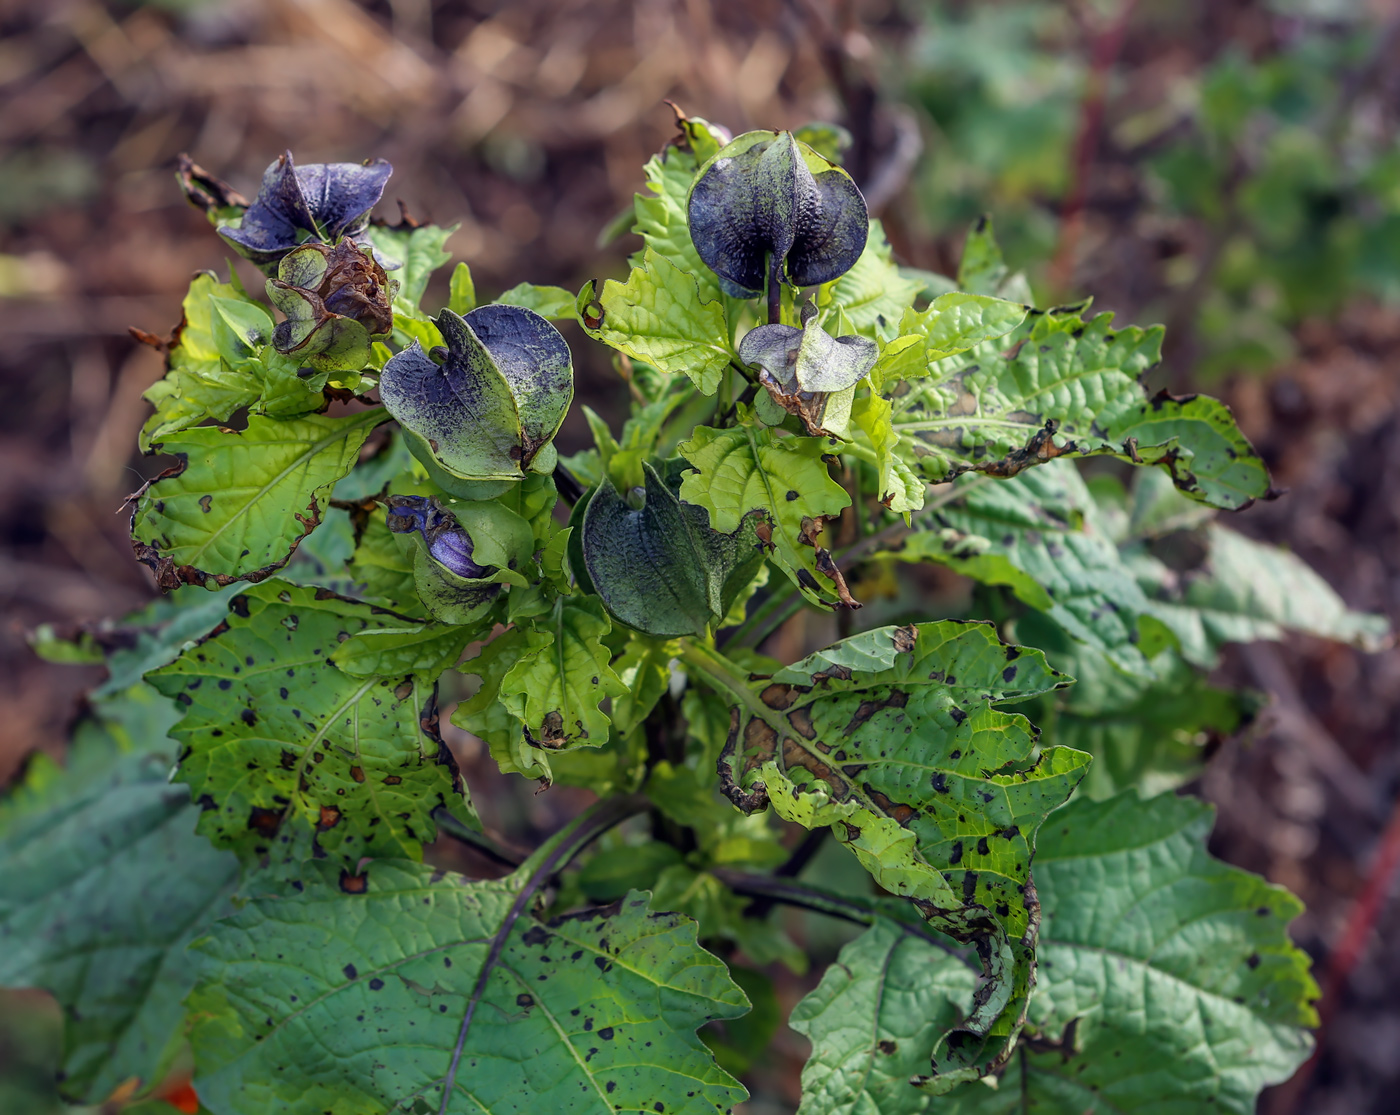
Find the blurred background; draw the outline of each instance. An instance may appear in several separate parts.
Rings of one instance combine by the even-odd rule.
[[[153,586],[129,553],[123,498],[154,470],[133,449],[161,357],[129,339],[128,326],[167,333],[193,270],[226,267],[226,249],[175,187],[173,161],[182,150],[251,197],[266,165],[286,147],[302,162],[385,157],[396,167],[382,209],[460,226],[447,248],[470,263],[485,296],[526,280],[576,288],[589,277],[622,276],[632,236],[599,249],[598,236],[642,184],[642,163],[675,133],[666,99],[735,131],[834,120],[856,136],[847,160],[905,264],[952,273],[969,222],[990,211],[1012,265],[1026,267],[1041,305],[1089,294],[1125,322],[1168,324],[1167,356],[1152,385],[1222,394],[1289,494],[1232,517],[1231,526],[1292,548],[1322,572],[1352,607],[1400,618],[1400,10],[1397,0],[612,0],[0,0],[0,601],[0,787],[34,749],[61,756],[66,729],[97,669],[46,665],[27,649],[26,630],[119,614],[151,598]],[[1400,775],[1400,657],[1301,639],[1235,650],[1222,680],[1270,691],[1274,704],[1244,739],[1224,740],[1197,790],[1220,807],[1213,851],[1296,891],[1309,906],[1294,933],[1321,966],[1366,924],[1357,908],[1380,911],[1367,947],[1337,996],[1314,1073],[1265,1097],[1261,1112],[1393,1112],[1400,1067],[1400,911],[1387,903],[1384,846],[1400,852],[1400,824],[1387,824]],[[0,1113],[64,1112],[52,1089],[58,1018],[43,995],[0,995]],[[776,1066],[755,1080],[750,1112],[792,1111],[805,1043],[783,1030]],[[582,401],[616,416],[615,380],[605,353],[572,330]],[[563,453],[583,447],[586,432],[575,414],[559,441]],[[553,819],[547,796],[522,805],[543,828]]]

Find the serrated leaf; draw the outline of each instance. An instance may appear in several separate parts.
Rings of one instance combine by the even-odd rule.
[[[225,911],[239,876],[237,859],[192,835],[199,810],[190,804],[187,789],[167,783],[169,759],[158,754],[125,757],[104,777],[67,794],[61,788],[68,776],[54,770],[50,775],[58,784],[45,802],[0,836],[0,985],[43,988],[55,995],[65,1013],[65,1052],[61,1076],[63,1092],[76,1100],[98,1104],[132,1076],[149,1086],[160,1079],[183,1036],[183,1000],[195,981],[195,963],[184,947]]]
[[[1302,905],[1285,891],[1211,857],[1204,848],[1214,812],[1205,802],[1164,794],[1145,802],[1131,792],[1102,803],[1080,800],[1053,815],[1041,832],[1035,874],[1043,915],[1040,978],[1027,1026],[1039,1039],[1011,1062],[996,1092],[965,1086],[940,1102],[938,1110],[967,1115],[1021,1111],[1027,1103],[1049,1115],[1103,1115],[1124,1110],[1160,1115],[1203,1111],[1252,1112],[1260,1089],[1288,1078],[1309,1054],[1317,988],[1308,973],[1308,958],[1287,939],[1286,927]]]
[[[558,602],[550,615],[533,620],[517,662],[502,679],[500,697],[503,707],[522,723],[528,743],[554,752],[575,746],[600,746],[608,741],[609,718],[598,706],[605,697],[622,695],[627,691],[609,664],[611,654],[600,640],[612,628],[598,598],[570,598]]]
[[[1007,585],[1024,603],[1045,612],[1075,638],[1107,653],[1122,670],[1150,675],[1142,650],[1141,618],[1153,608],[1127,564],[1096,518],[1094,501],[1073,462],[1055,462],[1020,474],[1009,480],[968,488],[962,500],[939,510],[927,530],[910,535],[894,552],[897,558],[931,560],[986,583]]]
[[[525,913],[510,921],[523,877],[477,883],[398,861],[371,864],[364,894],[342,894],[333,871],[309,864],[303,892],[257,899],[218,926],[201,946],[206,975],[192,997],[197,1088],[204,1103],[228,1115],[262,1115],[274,1111],[376,1115],[391,1108],[442,1110],[451,1115],[563,1110],[615,1115],[617,1109],[711,1115],[744,1098],[744,1090],[717,1067],[694,1031],[703,1021],[740,1015],[749,1005],[720,962],[697,947],[694,925],[675,914],[649,914],[645,895],[633,892],[615,906],[541,923]],[[441,1096],[460,1030],[480,979],[480,991],[448,1103]],[[504,946],[484,973],[492,941],[505,929]]]
[[[1010,333],[1025,320],[1027,310],[1025,305],[991,297],[951,291],[939,296],[923,311],[905,309],[892,338],[884,344],[880,358],[872,372],[872,382],[876,387],[902,379],[916,379],[930,373],[934,363]]]
[[[522,722],[508,710],[500,700],[501,686],[505,676],[531,650],[523,629],[517,627],[502,633],[483,646],[477,655],[461,664],[460,671],[480,678],[480,686],[472,697],[458,704],[451,717],[451,723],[476,736],[484,742],[503,773],[516,773],[550,783],[553,776],[548,754],[541,748],[527,744]]]
[[[1150,675],[1124,673],[1105,654],[1070,638],[1053,622],[1031,614],[1016,621],[1017,639],[1044,651],[1056,668],[1075,677],[1077,683],[1058,697],[1053,713],[1040,718],[1027,712],[1043,726],[1042,743],[1069,746],[1095,756],[1079,792],[1100,800],[1132,787],[1148,797],[1178,786],[1198,775],[1205,761],[1209,739],[1235,734],[1259,712],[1263,695],[1226,690],[1211,685],[1173,650],[1165,650],[1149,660]]]
[[[930,1052],[943,1033],[957,1025],[972,999],[977,974],[958,958],[894,923],[878,917],[869,930],[843,948],[837,961],[828,968],[819,985],[794,1007],[788,1024],[812,1043],[813,1050],[803,1070],[800,1115],[912,1115],[942,1104],[909,1084],[910,1077],[927,1072]]]
[[[1270,490],[1267,470],[1223,403],[1203,396],[1147,398],[1138,380],[1160,357],[1162,327],[1111,329],[1112,314],[1101,314],[1086,322],[1073,312],[1040,314],[1003,340],[987,341],[938,365],[934,374],[895,401],[894,430],[919,448],[918,466],[930,480],[943,481],[974,470],[1003,478],[1062,455],[1112,455],[1129,462],[1166,467],[1179,490],[1216,507],[1239,508]]]
[[[700,301],[723,304],[723,295],[716,275],[701,260],[692,243],[686,211],[686,203],[698,164],[693,154],[674,148],[668,148],[650,159],[644,168],[649,192],[636,193],[634,206],[636,222],[633,230],[644,238],[647,252],[669,260],[682,270],[695,278]],[[643,260],[635,257],[630,261],[633,267],[643,266]]]
[[[316,527],[333,485],[355,465],[358,452],[371,430],[389,417],[377,408],[338,418],[312,414],[285,422],[254,415],[243,432],[213,427],[186,431],[166,439],[159,448],[180,460],[176,468],[150,482],[136,498],[131,527],[139,559],[152,568],[161,587],[168,589],[186,583],[223,587],[237,580],[259,580],[286,564],[302,538]]]
[[[246,301],[232,285],[220,283],[212,273],[200,272],[193,278],[183,303],[184,315],[167,358],[167,374],[143,395],[156,409],[141,431],[141,448],[146,451],[152,442],[211,418],[224,422],[238,409],[256,402],[262,389],[256,376],[246,369],[224,363],[215,333],[215,299]]]
[[[926,484],[922,477],[915,473],[896,451],[900,440],[892,425],[892,405],[888,399],[872,393],[855,401],[852,410],[852,421],[876,455],[877,481],[878,485],[877,498],[893,512],[906,515],[923,507]]]
[[[675,263],[647,248],[642,265],[633,268],[625,285],[609,278],[599,292],[590,283],[580,295],[581,319],[589,336],[666,373],[685,372],[702,394],[713,395],[732,356],[723,301],[703,299],[694,275],[680,269]],[[589,305],[601,306],[601,315],[589,311]]]
[[[733,533],[748,514],[759,510],[771,529],[766,542],[773,547],[773,556],[810,601],[828,606],[833,597],[849,603],[845,582],[826,549],[816,543],[824,519],[837,517],[850,502],[850,496],[830,476],[822,456],[830,451],[828,440],[814,437],[775,437],[767,428],[743,425],[723,430],[700,426],[677,450],[696,471],[685,475],[680,492],[681,499],[709,511],[711,528],[725,534]]]
[[[331,664],[330,654],[353,634],[399,626],[400,618],[322,590],[271,581],[233,597],[226,627],[148,677],[151,683],[188,710],[172,734],[187,746],[177,775],[208,808],[199,817],[200,834],[247,857],[261,855],[280,840],[297,839],[314,831],[314,846],[351,867],[364,855],[419,855],[436,830],[430,812],[441,805],[467,823],[475,823],[459,772],[437,733],[433,685],[413,676],[354,677]]]
[[[429,224],[414,228],[371,225],[366,234],[379,257],[387,262],[400,264],[390,276],[400,284],[393,303],[395,313],[411,317],[425,317],[420,305],[432,273],[451,259],[451,255],[443,247],[458,226],[442,227]]]
[[[957,286],[963,290],[978,294],[1003,297],[1030,303],[1029,290],[1024,275],[1010,273],[995,237],[993,223],[989,216],[981,216],[967,234],[957,276]]]
[[[903,628],[882,628],[856,635],[736,692],[734,725],[720,763],[721,783],[737,806],[749,812],[770,802],[782,818],[811,827],[829,824],[884,889],[911,900],[935,927],[962,941],[978,941],[987,980],[977,1007],[964,1023],[966,1033],[940,1047],[929,1089],[944,1092],[959,1080],[983,1076],[1009,1054],[1024,1011],[1034,969],[1035,907],[1025,899],[1036,830],[1049,811],[1062,803],[1080,780],[1090,757],[1061,747],[1036,752],[1034,731],[1026,719],[991,707],[1069,684],[1038,653],[1002,644],[990,625],[946,621]]]
[[[1390,624],[1384,616],[1351,611],[1327,582],[1295,555],[1277,546],[1257,542],[1216,523],[1205,528],[1208,551],[1202,568],[1178,579],[1157,562],[1135,563],[1144,586],[1154,597],[1150,612],[1174,631],[1188,660],[1204,667],[1214,666],[1223,643],[1282,638],[1290,630],[1342,641],[1372,651],[1385,647],[1391,638]]]
[[[548,320],[577,320],[576,296],[563,288],[555,286],[542,286],[523,282],[504,292],[495,299],[497,303],[519,306],[532,310]]]

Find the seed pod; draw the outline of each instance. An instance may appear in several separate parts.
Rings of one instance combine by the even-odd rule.
[[[664,475],[644,462],[645,502],[639,510],[632,507],[606,478],[591,498],[581,522],[581,558],[592,588],[616,620],[653,636],[704,635],[722,621],[741,590],[751,582],[764,558],[753,517],[746,519],[734,533],[726,535],[711,529],[706,510],[680,501],[677,493],[685,461],[670,462]]]
[[[273,335],[273,345],[280,353],[298,358],[319,370],[358,370],[368,361],[371,338],[389,334],[393,322],[392,299],[398,284],[388,278],[369,250],[347,239],[332,247],[312,242],[298,247],[281,259],[277,277],[267,281],[268,298],[288,319],[278,324]]]
[[[379,200],[393,167],[383,159],[357,163],[310,164],[297,168],[289,151],[267,168],[257,197],[240,218],[219,224],[218,232],[236,250],[270,275],[284,255],[308,240],[331,244],[344,237],[352,237],[366,227],[370,211]]]
[[[445,309],[436,321],[447,346],[426,354],[418,343],[392,357],[382,369],[379,387],[383,403],[405,430],[407,444],[443,489],[479,499],[487,494],[480,490],[453,491],[460,482],[520,480],[527,471],[550,473],[558,459],[552,443],[574,396],[571,353],[561,334],[541,316],[522,307],[494,304],[481,307],[463,317]]]
[[[850,391],[870,370],[880,355],[876,343],[859,335],[830,336],[816,321],[816,308],[809,302],[803,309],[803,329],[775,323],[751,329],[739,343],[739,358],[760,368],[759,379],[772,396],[787,412],[798,415],[812,435],[844,432],[844,415],[837,421],[827,412],[831,397]]]
[[[736,297],[756,297],[768,284],[771,293],[785,279],[801,287],[831,281],[850,269],[861,255],[868,236],[869,218],[863,197],[848,174],[787,132],[754,131],[744,134],[721,149],[699,172],[688,196],[690,234],[701,259],[718,275],[725,292]]]

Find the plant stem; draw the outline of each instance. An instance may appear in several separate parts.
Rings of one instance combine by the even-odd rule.
[[[723,868],[712,868],[710,873],[737,894],[777,904],[791,906],[862,925],[872,925],[880,915],[880,911],[858,900],[792,881],[771,876],[754,875]],[[903,920],[892,919],[901,930],[961,959],[976,971],[981,968],[926,927]]]
[[[519,869],[527,878],[496,934],[480,971],[461,1024],[447,1075],[444,1081],[439,1115],[447,1115],[456,1076],[470,1026],[488,980],[498,961],[513,927],[540,888],[567,865],[576,854],[604,832],[632,816],[645,811],[650,804],[644,795],[633,794],[601,800],[588,808],[537,849]]]
[[[499,844],[483,833],[472,829],[440,806],[432,815],[441,833],[470,847],[475,851],[494,862],[514,869],[519,867],[526,857]]]

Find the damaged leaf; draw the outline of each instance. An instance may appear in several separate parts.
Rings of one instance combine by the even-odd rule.
[[[148,678],[155,687],[184,706],[185,716],[171,733],[185,745],[177,776],[204,807],[197,830],[219,846],[232,848],[246,859],[256,859],[287,843],[310,839],[313,848],[353,870],[361,856],[397,855],[417,858],[436,831],[430,814],[441,806],[465,823],[476,824],[457,766],[438,735],[434,686],[415,675],[357,677],[341,671],[329,656],[353,635],[402,625],[400,617],[327,592],[273,580],[233,596],[225,625]]]
[[[992,707],[1069,685],[1072,680],[1051,670],[1039,652],[1002,644],[990,625],[946,621],[901,628],[881,628],[849,638],[735,694],[730,732],[720,763],[721,784],[733,802],[747,813],[770,803],[782,818],[812,827],[829,824],[884,889],[911,901],[936,929],[976,946],[987,978],[974,1011],[940,1041],[923,1086],[940,1095],[960,1080],[982,1077],[1010,1055],[1033,982],[1038,911],[1028,882],[1036,832],[1047,813],[1063,802],[1083,776],[1089,756],[1066,748],[1037,749],[1034,731],[1027,719]]]
[[[177,459],[177,464],[147,484],[135,497],[131,528],[136,556],[154,571],[158,586],[167,591],[186,583],[218,588],[239,580],[258,582],[287,564],[300,541],[318,525],[331,489],[354,465],[360,448],[373,428],[388,418],[383,410],[376,408],[337,418],[313,414],[284,421],[253,415],[243,432],[212,426],[184,431],[153,447]]]
[[[722,431],[699,425],[678,450],[694,470],[683,477],[680,499],[708,510],[711,528],[731,535],[754,510],[762,513],[757,536],[811,602],[831,607],[833,598],[848,607],[857,606],[829,551],[818,542],[826,520],[837,516],[850,504],[850,497],[830,476],[823,456],[831,450],[825,439],[806,437],[778,438],[761,426],[742,425]]]
[[[476,882],[414,864],[380,860],[369,866],[363,894],[344,894],[333,868],[308,863],[297,889],[251,901],[200,944],[204,975],[192,998],[196,1086],[205,1105],[232,1115],[261,1115],[270,1110],[385,1111],[416,1095],[421,1109],[455,1115],[560,1110],[612,1115],[618,1109],[688,1115],[712,1115],[746,1097],[743,1089],[718,1067],[694,1030],[709,1019],[735,1017],[749,1005],[721,962],[697,946],[695,924],[677,914],[648,912],[646,894],[633,891],[614,905],[542,922],[519,908],[527,870],[501,880]],[[444,1101],[442,1091],[462,1035],[452,1094]]]
[[[1101,803],[1082,799],[1053,814],[1042,830],[1034,868],[1043,914],[1039,984],[1031,1006],[1023,1055],[1012,1060],[996,1091],[967,1085],[941,1101],[937,1110],[972,1115],[1006,1111],[1008,1096],[1053,1115],[1113,1112],[1221,1111],[1249,1115],[1263,1087],[1286,1080],[1311,1052],[1317,987],[1308,973],[1308,958],[1288,940],[1287,927],[1302,905],[1284,890],[1211,857],[1204,847],[1215,813],[1205,802],[1164,794],[1145,802],[1132,791]]]

